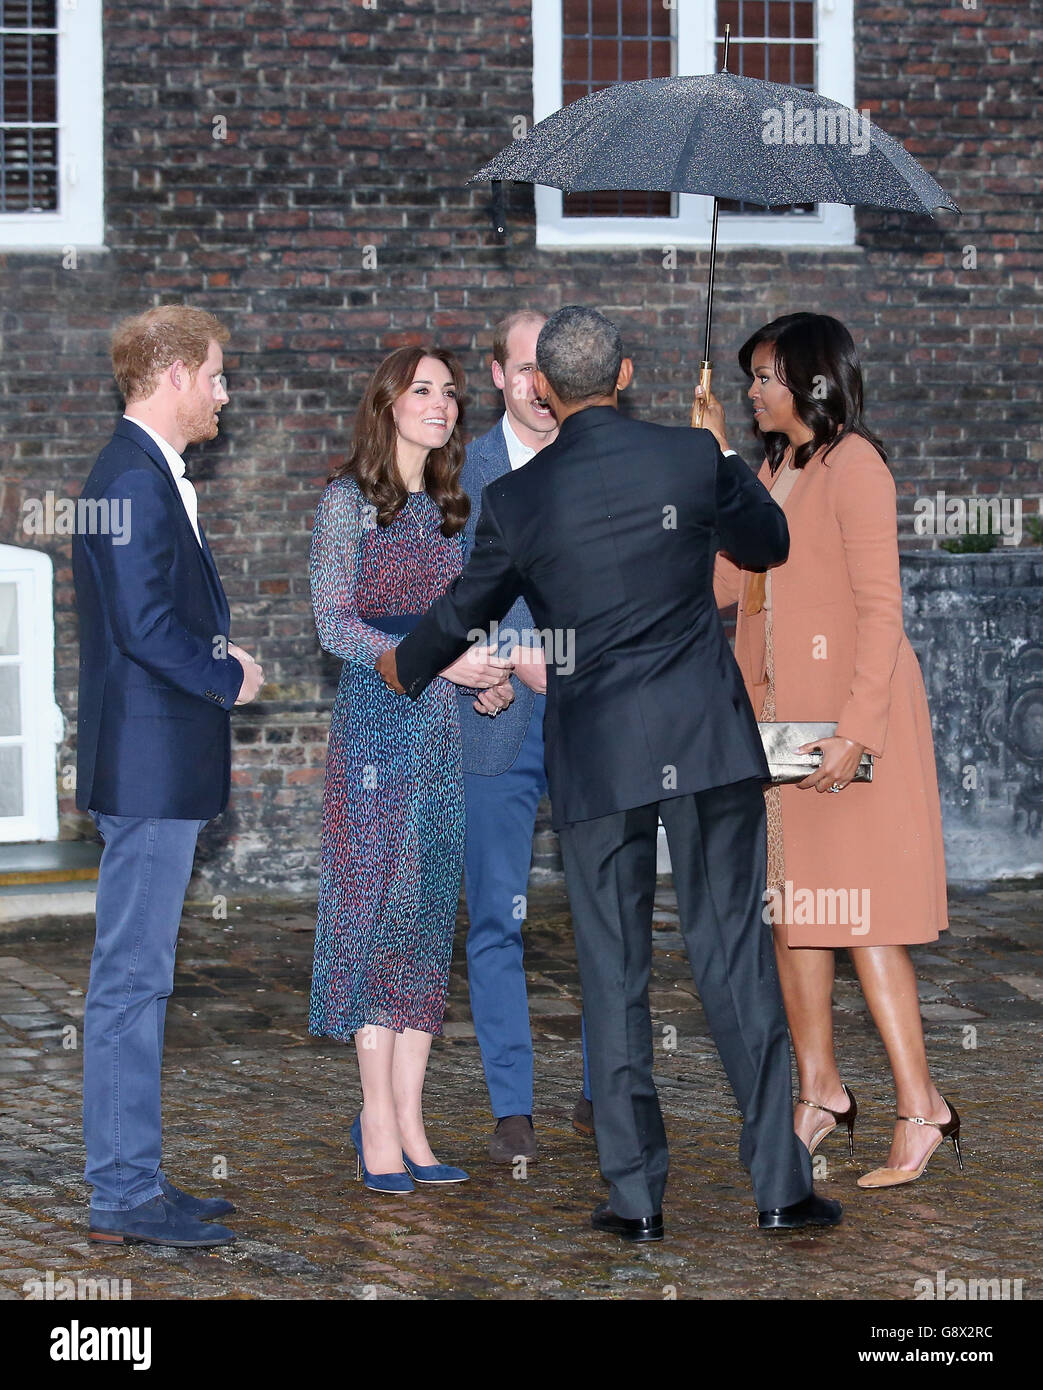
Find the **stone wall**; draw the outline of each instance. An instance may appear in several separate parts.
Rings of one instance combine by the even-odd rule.
[[[903,584],[906,628],[923,670],[931,710],[942,805],[949,879],[956,882],[1043,876],[1043,553],[997,551],[987,555],[920,554],[903,557]]]

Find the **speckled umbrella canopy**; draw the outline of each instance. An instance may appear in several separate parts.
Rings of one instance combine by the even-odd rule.
[[[543,184],[569,191],[624,189],[700,194],[773,206],[819,202],[833,202],[933,214],[936,207],[960,211],[936,181],[891,137],[871,124],[869,148],[862,153],[851,139],[809,144],[765,142],[766,112],[776,128],[785,121],[787,101],[791,115],[805,109],[842,114],[841,130],[850,130],[848,108],[811,91],[723,72],[703,76],[673,77],[618,84],[581,98],[538,123],[525,139],[513,143],[473,175],[471,181],[512,179]]]
[[[506,179],[544,184],[570,192],[610,190],[667,191],[714,196],[703,355],[698,384],[709,394],[713,368],[710,355],[719,198],[774,206],[829,202],[931,214],[940,207],[959,213],[957,205],[897,141],[841,104],[801,88],[744,77],[727,71],[729,25],[726,29],[724,70],[711,75],[662,78],[614,85],[579,99],[538,123],[524,140],[514,142],[474,174],[469,182]],[[704,407],[697,396],[692,409],[692,425],[701,425]]]

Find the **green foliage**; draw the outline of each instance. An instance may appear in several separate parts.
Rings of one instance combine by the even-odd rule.
[[[990,552],[1000,544],[1000,535],[990,530],[989,532],[968,534],[941,543],[941,548],[951,553],[958,554],[983,553]]]

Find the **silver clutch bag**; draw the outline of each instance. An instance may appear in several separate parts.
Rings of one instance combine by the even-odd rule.
[[[796,783],[805,779],[821,762],[822,754],[816,752],[798,753],[794,750],[802,745],[833,736],[836,732],[836,722],[813,722],[790,721],[786,722],[759,722],[758,726],[772,784]],[[873,756],[864,751],[854,776],[852,782],[871,782],[873,778]]]

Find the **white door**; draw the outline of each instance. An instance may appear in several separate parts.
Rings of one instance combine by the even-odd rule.
[[[58,827],[55,751],[62,738],[62,717],[53,699],[54,635],[52,598],[53,568],[48,555],[27,548],[0,545],[0,843],[57,839]]]

